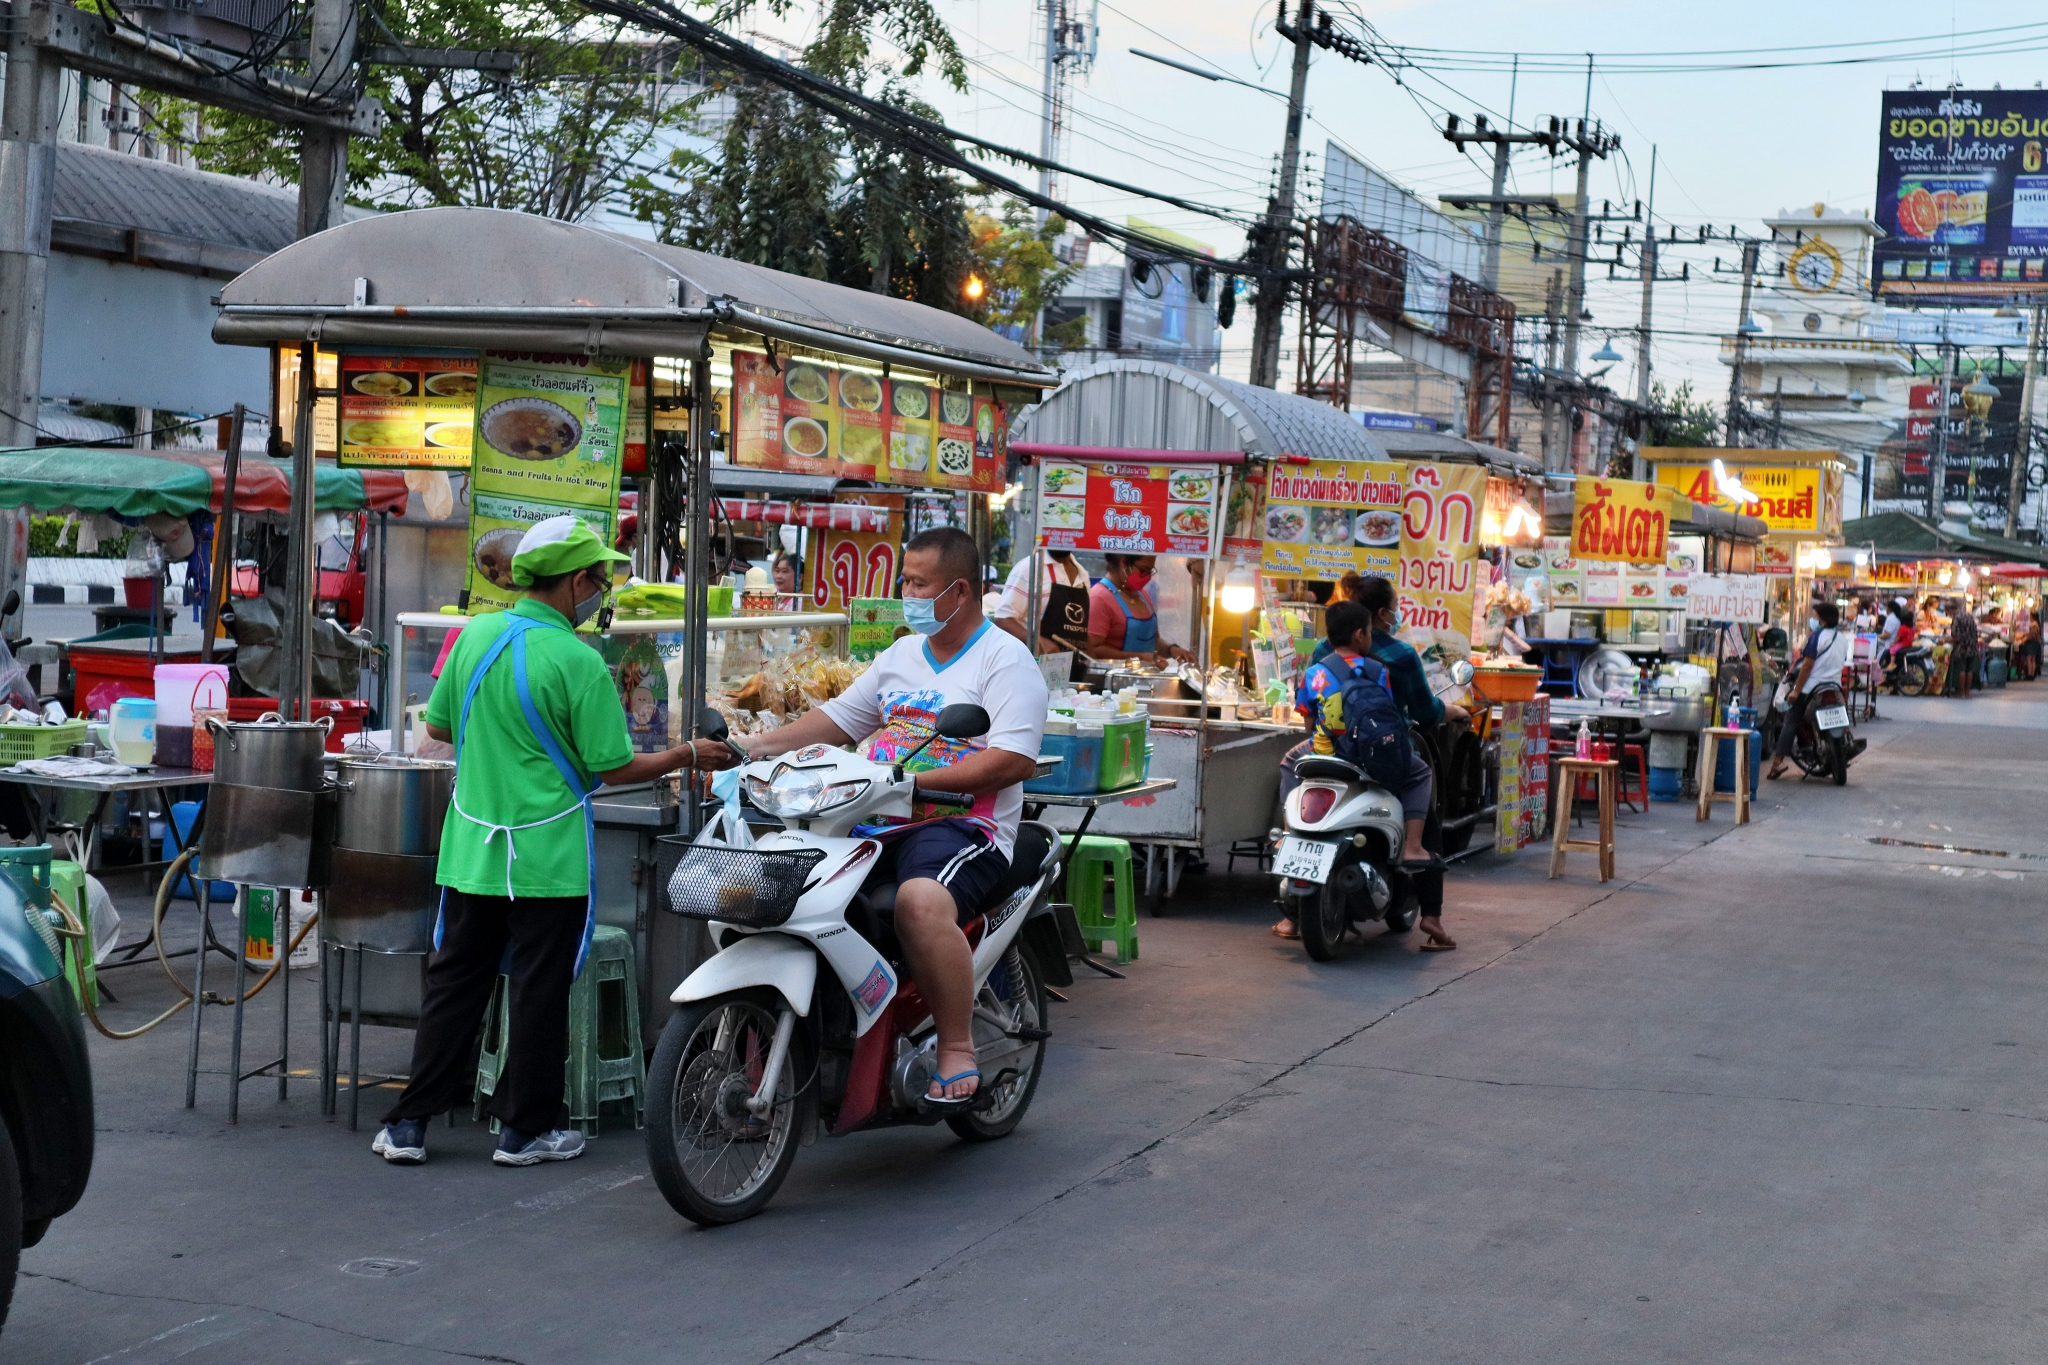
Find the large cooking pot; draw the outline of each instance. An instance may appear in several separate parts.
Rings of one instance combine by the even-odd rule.
[[[337,847],[372,853],[414,856],[437,856],[455,774],[455,763],[390,756],[360,757],[344,754],[337,764],[338,813],[335,840]]]
[[[207,723],[215,736],[215,781],[224,785],[317,793],[323,785],[322,759],[333,718],[326,715],[313,722],[287,722],[271,711],[254,722],[224,722],[210,716]]]
[[[1697,694],[1659,692],[1648,700],[1645,707],[1645,727],[1651,731],[1671,733],[1700,731],[1708,722],[1708,703],[1705,697]]]

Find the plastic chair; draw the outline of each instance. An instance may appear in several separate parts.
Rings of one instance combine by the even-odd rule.
[[[1621,804],[1626,805],[1634,812],[1646,812],[1648,801],[1648,770],[1646,746],[1635,743],[1624,743],[1621,747],[1621,764],[1617,797]],[[1629,764],[1632,760],[1635,766],[1637,799],[1632,800],[1629,794]]]
[[[635,1127],[642,1126],[647,1085],[638,1013],[634,953],[630,934],[620,927],[597,926],[583,972],[571,988],[565,1096],[571,1123],[588,1137],[598,1136],[601,1106],[608,1101],[631,1100]],[[506,1064],[509,1036],[509,977],[499,975],[485,1014],[474,1095],[476,1119],[484,1116],[484,1101],[493,1093]],[[495,1134],[501,1125],[494,1117],[490,1126]]]
[[[1139,954],[1135,908],[1135,878],[1130,844],[1123,839],[1087,834],[1071,854],[1066,875],[1068,892],[1084,941],[1099,951],[1104,943],[1116,943],[1117,961],[1120,965],[1134,961]],[[1105,882],[1109,882],[1112,899],[1105,896]]]

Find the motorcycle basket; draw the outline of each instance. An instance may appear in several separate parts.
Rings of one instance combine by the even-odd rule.
[[[819,849],[761,850],[695,844],[683,836],[665,836],[657,839],[657,884],[662,903],[669,912],[686,917],[718,921],[755,930],[784,924],[793,912],[812,868],[826,856]]]

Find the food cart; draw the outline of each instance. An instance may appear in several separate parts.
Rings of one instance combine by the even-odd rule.
[[[1142,851],[1154,913],[1172,895],[1187,864],[1209,852],[1258,859],[1277,817],[1279,761],[1304,735],[1291,700],[1308,652],[1323,633],[1321,603],[1303,584],[1335,580],[1347,568],[1398,577],[1420,620],[1415,641],[1432,665],[1449,659],[1450,635],[1468,652],[1480,495],[1489,474],[1520,481],[1539,468],[1524,456],[1443,434],[1370,431],[1351,416],[1328,405],[1155,361],[1115,360],[1081,368],[1018,421],[1010,448],[1035,466],[1019,501],[1020,543],[1081,551],[1157,554],[1169,589],[1161,607],[1162,632],[1191,648],[1200,666],[1193,678],[1152,682],[1140,671],[1097,672],[1102,687],[1138,686],[1150,717],[1151,775],[1176,781],[1171,791],[1102,811],[1093,829],[1128,839]],[[1406,583],[1399,565],[1401,487],[1377,514],[1356,499],[1356,475],[1333,497],[1317,492],[1333,471],[1369,470],[1392,476],[1416,466],[1449,470],[1467,516],[1449,513],[1464,604],[1459,616],[1449,600],[1457,595],[1441,567]],[[1497,751],[1481,728],[1450,741],[1441,752],[1447,843],[1461,848],[1491,815]],[[1274,479],[1298,482],[1285,498],[1269,498]],[[1361,515],[1373,520],[1365,543],[1356,539]],[[1154,518],[1147,529],[1136,529],[1133,513]],[[1196,497],[1202,480],[1213,480],[1212,493]],[[1408,442],[1396,456],[1387,439]]]
[[[906,497],[982,498],[1000,490],[1009,417],[1054,380],[1027,352],[963,316],[578,224],[483,208],[432,208],[364,218],[305,239],[268,258],[223,289],[216,341],[271,346],[295,362],[273,370],[295,386],[293,459],[310,467],[317,421],[330,421],[342,465],[465,474],[469,533],[456,612],[405,614],[392,721],[427,697],[442,638],[470,615],[510,602],[509,551],[528,525],[567,512],[615,536],[623,478],[630,475],[640,529],[634,571],[654,591],[621,594],[619,612],[595,643],[616,662],[636,743],[665,748],[671,735],[690,735],[706,702],[746,710],[757,724],[790,702],[736,691],[780,659],[847,666],[855,604],[894,597]],[[698,827],[700,805],[670,783],[600,796],[598,837],[625,856],[600,858],[599,919],[632,930],[645,1028],[660,1028],[655,1002],[706,950],[691,921],[652,913],[651,839]],[[713,560],[732,523],[794,517],[817,534],[807,612],[744,611]],[[386,957],[361,965],[366,1016],[401,1022],[418,998],[417,966]],[[323,418],[316,383],[329,349],[334,396]]]

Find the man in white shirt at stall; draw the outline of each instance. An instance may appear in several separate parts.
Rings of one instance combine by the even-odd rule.
[[[907,766],[919,788],[974,796],[974,807],[914,805],[911,822],[871,831],[884,845],[877,869],[886,878],[893,863],[896,932],[936,1024],[939,1056],[929,1098],[964,1105],[980,1087],[971,1027],[974,988],[971,951],[962,929],[985,909],[985,900],[1007,874],[1023,802],[1022,782],[1033,774],[1047,716],[1048,688],[1029,649],[982,614],[980,556],[971,537],[957,528],[937,528],[915,535],[905,548],[901,581],[906,623],[914,633],[894,641],[845,692],[783,727],[737,741],[756,759],[814,744],[860,744],[863,754],[890,763],[929,739],[945,706],[966,702],[983,707],[992,719],[988,735],[969,741],[935,740]]]
[[[1033,565],[1040,562],[1039,611],[1036,627],[1038,653],[1055,653],[1084,648],[1088,637],[1090,576],[1070,551],[1048,550],[1042,560],[1028,552],[1010,569],[995,616],[995,624],[1029,647],[1032,637],[1030,591]]]

